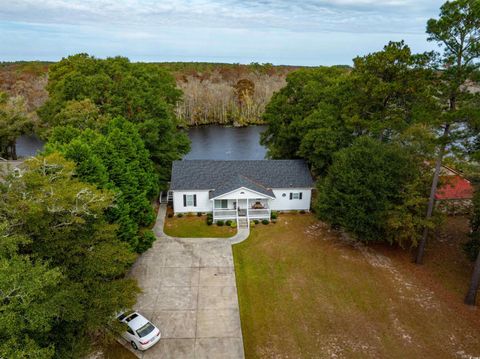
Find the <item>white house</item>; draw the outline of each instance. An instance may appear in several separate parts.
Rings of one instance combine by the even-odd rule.
[[[246,224],[253,219],[270,219],[271,211],[309,210],[313,185],[313,179],[305,162],[301,160],[235,160],[231,161],[209,160],[184,160],[173,162],[170,189],[173,199],[173,208],[175,213],[198,212],[212,212],[214,221],[231,219],[237,221],[239,225]]]

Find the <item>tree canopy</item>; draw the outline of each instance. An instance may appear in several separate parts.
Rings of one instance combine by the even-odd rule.
[[[149,154],[141,138],[136,125],[120,117],[109,121],[99,132],[89,129],[83,130],[70,126],[54,128],[46,148],[46,152],[60,151],[66,158],[75,162],[77,167],[76,174],[83,181],[94,184],[101,188],[109,189],[115,193],[114,206],[107,211],[109,219],[113,222],[118,224],[118,237],[129,244],[133,251],[142,252],[151,246],[152,236],[147,235],[141,228],[150,225],[155,219],[150,199],[157,194],[158,184],[158,177],[150,160]]]
[[[179,158],[189,150],[189,144],[187,136],[177,129],[178,123],[173,111],[175,104],[181,99],[181,92],[176,89],[174,80],[168,71],[155,64],[132,63],[126,58],[121,57],[98,59],[86,54],[79,54],[63,59],[50,67],[48,87],[49,99],[38,111],[44,127],[48,129],[56,125],[79,123],[75,119],[79,117],[89,121],[83,121],[83,127],[94,120],[103,120],[105,116],[110,117],[122,116],[129,121],[138,125],[138,129],[162,180],[167,181],[170,171],[171,161]]]
[[[302,139],[306,134],[304,119],[314,112],[320,104],[324,101],[328,103],[332,102],[332,88],[335,88],[347,71],[336,67],[321,67],[319,68],[303,69],[290,73],[287,77],[287,85],[274,95],[269,103],[263,116],[264,120],[268,125],[268,127],[261,137],[261,143],[267,146],[269,156],[273,158],[299,158],[298,152]]]
[[[331,162],[335,152],[349,145],[359,136],[371,136],[386,142],[393,141],[401,141],[418,147],[418,141],[413,141],[420,135],[427,137],[431,122],[439,110],[437,102],[432,97],[433,88],[432,83],[433,72],[424,66],[431,57],[412,54],[410,48],[402,42],[389,42],[382,51],[355,58],[353,69],[349,70],[336,67],[328,68],[304,69],[291,73],[287,78],[287,86],[275,95],[266,110],[264,117],[269,126],[262,136],[262,143],[268,147],[268,155],[273,158],[305,158],[316,174],[324,174]]]
[[[11,358],[79,358],[84,356],[95,336],[105,331],[115,312],[133,305],[138,289],[133,281],[124,278],[125,273],[135,258],[126,244],[118,240],[116,226],[108,223],[105,213],[113,204],[113,193],[79,181],[75,176],[75,165],[55,153],[43,157],[37,157],[25,162],[22,176],[10,175],[0,186],[0,314],[2,318],[0,322],[0,356]]]
[[[397,226],[396,221],[401,216],[401,224],[405,227],[413,227],[418,230],[419,223],[415,223],[415,215],[412,211],[419,210],[415,200],[424,198],[424,193],[410,188],[415,184],[422,185],[420,164],[414,164],[413,157],[408,151],[397,144],[388,144],[365,136],[359,138],[350,146],[335,153],[333,157],[333,163],[329,168],[327,174],[319,183],[319,191],[317,207],[319,217],[336,226],[340,226],[357,237],[360,241],[376,241],[401,242],[401,237],[396,236],[396,232],[392,230],[391,226]]]

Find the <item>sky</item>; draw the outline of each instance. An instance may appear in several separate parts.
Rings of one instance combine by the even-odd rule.
[[[428,43],[425,28],[427,20],[438,15],[442,0],[198,0],[0,0],[0,61],[33,60],[55,61],[72,54],[85,52],[100,58],[119,55],[128,57],[133,61],[191,61],[237,63],[248,63],[252,62],[307,66],[344,64],[351,65],[353,57],[380,50],[389,41],[404,40],[416,53],[434,49],[436,44]]]

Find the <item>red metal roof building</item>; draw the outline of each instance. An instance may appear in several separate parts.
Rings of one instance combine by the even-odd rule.
[[[439,187],[435,196],[436,200],[471,200],[473,197],[473,187],[470,181],[466,179],[458,172],[450,168],[444,166],[443,171],[444,172],[440,179],[441,183]]]

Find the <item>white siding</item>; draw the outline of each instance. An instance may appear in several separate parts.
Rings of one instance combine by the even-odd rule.
[[[273,189],[276,199],[270,202],[270,206],[272,210],[286,211],[291,210],[310,210],[311,194],[311,189],[301,188],[288,188],[286,189]],[[290,200],[290,194],[296,192],[302,192],[302,199],[294,199]],[[282,195],[285,194],[285,196]]]
[[[284,189],[272,189],[276,199],[269,199],[269,205],[272,210],[284,211],[293,210],[310,210],[311,194],[311,188],[288,188]],[[213,203],[209,198],[209,190],[197,190],[195,191],[174,191],[173,196],[174,213],[201,212],[211,212]],[[219,197],[218,199],[229,199],[229,208],[233,208],[233,203],[235,199],[258,198],[262,198],[263,195],[242,188],[236,191]],[[183,202],[183,195],[191,195],[196,194],[197,198],[197,207],[191,206],[184,207]],[[302,192],[302,199],[294,199],[290,200],[290,193],[295,193]]]
[[[212,206],[211,202],[209,198],[209,190],[196,190],[194,191],[173,191],[173,207],[175,213],[198,212],[212,212]],[[197,197],[197,207],[189,206],[185,207],[183,201],[183,195],[193,195],[194,193]]]
[[[266,198],[267,196],[263,194],[244,188],[240,188],[240,189],[234,191],[223,195],[221,196],[216,197],[216,199],[237,199],[258,198]]]

